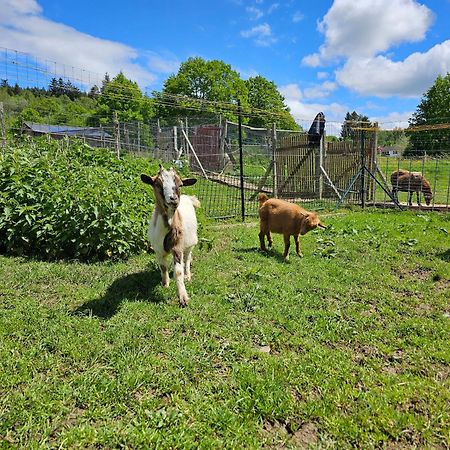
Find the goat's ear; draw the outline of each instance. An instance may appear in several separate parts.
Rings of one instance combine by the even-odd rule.
[[[154,179],[151,177],[145,174],[141,174],[141,181],[146,184],[149,184],[153,186],[154,182]]]
[[[194,185],[197,181],[197,179],[193,178],[188,178],[186,179],[182,179],[182,185],[185,186],[189,186]]]

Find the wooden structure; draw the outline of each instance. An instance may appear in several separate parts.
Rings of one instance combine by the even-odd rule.
[[[274,195],[281,198],[292,198],[317,199],[330,198],[339,199],[349,185],[360,170],[363,163],[370,171],[374,171],[375,146],[374,133],[367,133],[367,137],[359,133],[354,136],[353,140],[337,142],[325,142],[325,135],[317,142],[313,142],[308,134],[297,134],[278,139],[274,157],[276,188]],[[366,200],[371,200],[373,196],[373,180],[366,177],[363,181]],[[350,199],[354,201],[361,201],[361,187],[359,183],[350,194]]]

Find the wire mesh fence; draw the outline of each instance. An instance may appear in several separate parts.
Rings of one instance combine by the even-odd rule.
[[[113,115],[100,121],[95,118],[98,126],[84,126],[88,121],[83,113],[73,110],[64,117],[42,111],[39,123],[28,120],[16,120],[24,106],[17,100],[7,96],[6,110],[0,108],[1,146],[6,148],[8,136],[49,136],[55,139],[77,138],[92,146],[109,148],[119,157],[125,153],[132,153],[141,157],[154,158],[177,167],[186,167],[200,177],[195,189],[206,213],[212,217],[236,217],[257,215],[258,207],[257,195],[261,192],[300,203],[310,209],[332,209],[339,205],[372,205],[380,207],[418,207],[417,199],[422,208],[448,211],[450,199],[450,117],[412,127],[405,124],[395,127],[390,124],[350,123],[325,121],[324,114],[299,122],[299,131],[277,129],[273,124],[263,129],[243,125],[240,142],[238,123],[224,119],[240,110],[235,105],[210,102],[194,104],[179,98],[152,99],[169,109],[179,112],[182,102],[190,113],[189,118],[174,115],[162,121],[125,121]],[[49,86],[63,90],[59,93],[69,96],[83,94],[87,98],[86,92],[94,86],[101,88],[103,76],[83,69],[79,69],[0,47],[0,79],[9,91],[26,87],[31,88],[30,95],[48,95]],[[406,187],[393,184],[392,173],[402,170],[413,173]],[[431,194],[428,205],[423,182],[413,181],[419,176],[427,181]],[[125,100],[125,94],[121,92],[109,92],[117,100]],[[258,118],[263,117],[265,111],[257,111]],[[197,118],[192,111],[201,113]],[[413,203],[410,195],[415,194]]]
[[[450,140],[444,142],[438,154],[416,151],[410,155],[403,148],[379,144],[380,128],[369,130],[356,130],[351,137],[339,140],[332,135],[327,137],[327,131],[334,132],[340,127],[338,123],[326,123],[323,135],[317,140],[306,131],[278,130],[273,126],[266,129],[243,126],[241,146],[238,137],[237,124],[218,117],[215,122],[192,126],[187,119],[179,120],[177,126],[163,127],[156,121],[151,123],[133,122],[124,123],[118,122],[98,127],[74,127],[59,125],[55,126],[27,123],[18,132],[34,136],[46,135],[56,139],[77,138],[92,146],[108,148],[119,156],[129,153],[142,157],[156,159],[179,168],[185,167],[199,176],[196,191],[206,215],[216,218],[228,218],[258,215],[258,194],[262,193],[302,204],[305,208],[314,210],[333,209],[341,205],[358,205],[384,207],[408,207],[449,211],[450,204]],[[428,205],[422,185],[417,188],[411,180],[404,190],[392,183],[392,173],[403,170],[423,177],[430,186],[431,196]],[[429,133],[427,129],[415,133]],[[393,198],[393,190],[399,191]],[[411,203],[411,193],[415,199]],[[305,122],[304,130],[309,128]]]

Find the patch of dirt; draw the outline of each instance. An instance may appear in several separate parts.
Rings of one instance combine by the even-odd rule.
[[[425,303],[419,303],[415,308],[416,313],[420,316],[425,316],[429,315],[434,311],[433,307],[429,304]]]
[[[84,414],[85,410],[85,409],[75,406],[73,409],[60,424],[64,427],[71,428],[77,424],[80,417]]]
[[[438,281],[437,281],[435,285],[436,290],[441,293],[450,290],[450,280],[442,279]]]
[[[312,444],[316,444],[318,441],[317,432],[317,428],[315,424],[311,422],[303,424],[301,428],[293,434],[292,438],[292,442],[300,449],[304,448],[308,448]]]
[[[402,279],[406,277],[408,278],[412,278],[423,281],[429,279],[430,279],[430,275],[433,271],[430,269],[425,268],[421,267],[414,267],[416,268],[408,269],[407,268],[395,269],[392,272],[392,273]]]
[[[306,449],[318,442],[317,429],[316,425],[311,422],[304,423],[295,433],[288,424],[281,423],[277,421],[274,422],[266,420],[264,424],[264,430],[271,438],[271,442],[269,448],[278,450],[290,448],[292,445],[299,449]]]

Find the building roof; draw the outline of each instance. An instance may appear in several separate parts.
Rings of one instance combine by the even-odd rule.
[[[111,138],[112,136],[101,128],[87,127],[81,127],[62,125],[52,125],[27,122],[23,123],[27,128],[36,133],[48,134],[52,134],[72,136],[81,136],[95,138]]]

